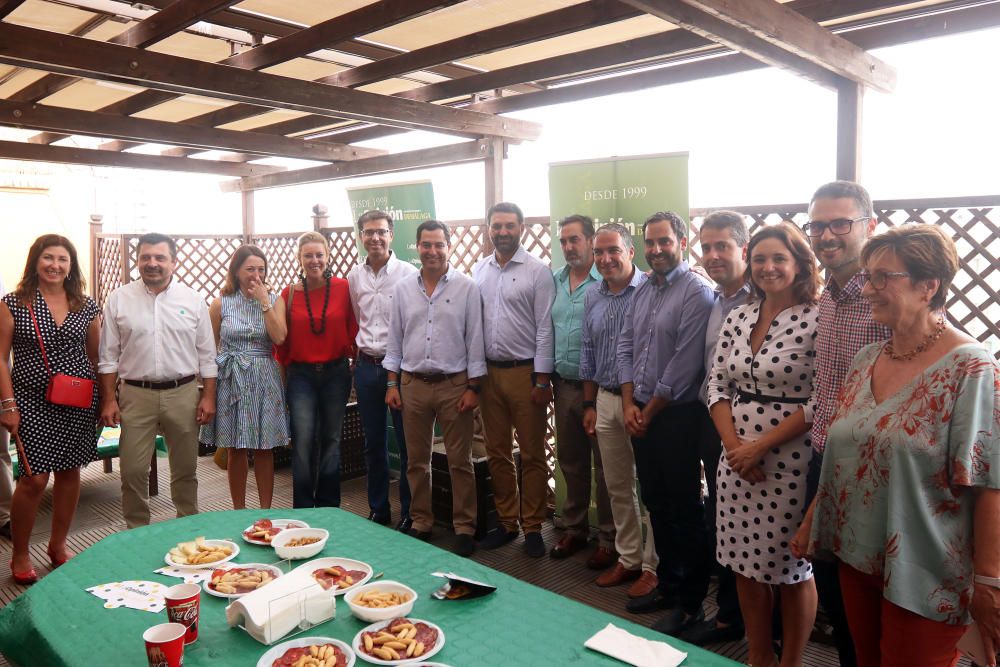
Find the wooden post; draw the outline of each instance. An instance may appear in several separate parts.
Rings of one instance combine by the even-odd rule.
[[[489,220],[485,217],[488,210],[495,204],[503,200],[503,162],[506,151],[506,144],[502,139],[495,137],[489,139],[489,149],[488,154],[484,160],[485,198],[483,234],[483,257],[493,252],[494,248],[489,235]]]
[[[842,78],[838,84],[837,105],[837,136],[836,175],[837,179],[858,182],[860,178],[861,156],[861,131],[864,85]]]
[[[322,204],[317,204],[312,207],[313,217],[313,226],[315,231],[320,231],[328,226],[328,210],[326,206]]]
[[[130,280],[131,266],[130,236],[123,233],[120,237],[120,254],[121,276],[121,285],[129,284]]]
[[[103,215],[94,213],[90,217],[89,237],[90,245],[90,295],[96,301],[98,301],[100,292],[99,285],[100,240],[98,236],[101,232],[102,226]]]
[[[254,190],[241,191],[242,217],[242,225],[243,243],[246,244],[252,243],[255,231],[254,198]]]

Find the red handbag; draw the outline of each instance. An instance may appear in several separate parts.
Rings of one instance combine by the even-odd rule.
[[[32,307],[29,303],[28,309],[34,325],[43,361],[50,377],[46,392],[46,400],[54,404],[80,408],[90,408],[93,403],[93,399],[95,384],[93,380],[60,373],[53,374],[48,361],[42,336]]]

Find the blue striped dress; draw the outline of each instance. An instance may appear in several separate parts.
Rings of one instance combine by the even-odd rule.
[[[224,448],[264,450],[286,445],[289,440],[283,387],[277,363],[272,355],[272,342],[266,332],[263,313],[258,302],[237,293],[221,296],[220,350],[218,356],[217,413],[214,422],[202,427],[200,437],[202,442]],[[270,298],[273,305],[278,295],[271,293]]]

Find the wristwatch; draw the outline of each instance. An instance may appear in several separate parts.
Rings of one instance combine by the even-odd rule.
[[[548,390],[552,388],[552,384],[535,383],[535,388]]]
[[[481,390],[481,386],[479,385],[467,384],[467,385],[466,389],[469,390],[478,395],[479,394]]]
[[[583,400],[582,405],[583,409],[596,409],[596,400]]]
[[[261,311],[265,313],[269,311],[273,308],[272,304],[269,303],[265,305],[263,303],[261,306]]]

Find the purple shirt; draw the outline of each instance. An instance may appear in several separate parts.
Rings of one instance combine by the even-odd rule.
[[[670,402],[685,402],[697,400],[704,371],[705,332],[714,302],[713,287],[691,271],[687,262],[683,261],[668,274],[663,284],[659,284],[652,278],[637,287],[625,312],[623,329],[619,337],[617,352],[620,384],[633,382],[633,400],[644,404],[655,396]]]

